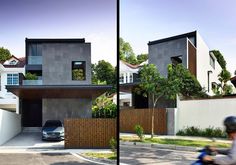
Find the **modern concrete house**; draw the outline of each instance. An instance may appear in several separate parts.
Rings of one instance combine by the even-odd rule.
[[[16,96],[12,93],[7,91],[5,86],[8,85],[19,85],[20,81],[19,81],[21,76],[25,73],[25,59],[24,57],[20,58],[18,58],[13,55],[9,58],[9,59],[0,63],[0,109],[2,109],[14,112],[19,113],[19,107],[18,105],[19,101],[17,96]]]
[[[22,117],[22,127],[40,127],[44,124],[46,120],[51,120],[55,119],[63,122],[65,118],[92,118],[92,100],[111,88],[111,86],[101,85],[91,85],[91,43],[85,42],[85,39],[30,39],[26,38],[25,42],[26,46],[26,68],[25,72],[38,75],[36,80],[27,80],[23,79],[19,85],[6,85],[7,90],[19,97],[19,111]]]
[[[192,32],[183,34],[166,38],[153,41],[150,41],[148,44],[149,63],[152,63],[156,65],[161,75],[167,76],[167,65],[173,63],[171,64],[176,64],[180,63],[184,65],[192,74],[196,76],[197,79],[201,85],[206,90],[209,95],[213,95],[212,86],[218,83],[218,79],[217,75],[221,72],[222,69],[218,63],[213,53],[209,49],[207,45],[197,31]]]

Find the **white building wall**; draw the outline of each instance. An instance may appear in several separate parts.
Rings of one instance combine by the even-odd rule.
[[[15,104],[16,106],[16,112],[19,113],[19,108],[18,104],[19,100],[17,96],[16,96],[12,93],[11,92],[7,92],[6,88],[7,82],[7,74],[16,74],[21,73],[25,74],[25,68],[5,68],[1,65],[0,69],[1,77],[1,82],[0,99],[0,103],[5,103],[4,107],[6,107],[6,104]]]
[[[188,126],[188,127],[193,126],[202,128],[206,128],[210,126],[222,128],[223,130],[223,120],[228,116],[232,115],[236,116],[236,97],[234,98],[227,98],[215,99],[193,100],[178,100],[177,103],[176,125],[176,130],[175,134],[178,130],[183,129]]]
[[[216,59],[215,60],[215,70],[210,64],[210,60],[209,49],[208,47],[201,37],[197,31],[197,78],[202,87],[208,90],[208,71],[212,71],[213,72],[209,74],[209,81],[210,81],[209,85],[210,92],[207,94],[211,95],[215,95],[214,94],[211,89],[211,83],[214,82],[219,83],[217,75],[221,72],[221,68]]]
[[[4,144],[6,142],[15,136],[19,133],[21,132],[21,115],[11,112],[10,112],[0,109],[0,145]]]

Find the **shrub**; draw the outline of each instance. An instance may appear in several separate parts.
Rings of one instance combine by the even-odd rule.
[[[142,142],[144,138],[143,132],[144,134],[144,131],[142,127],[140,126],[142,125],[135,125],[134,129],[137,135],[140,139]]]
[[[29,72],[25,74],[25,79],[28,80],[37,80],[37,75],[35,74],[33,74]]]
[[[204,129],[200,129],[202,128],[191,126],[193,127],[187,127],[184,129],[178,131],[176,135],[183,136],[198,136],[207,137],[211,137],[226,138],[227,136],[227,135],[222,129],[218,128],[210,127]]]
[[[109,142],[110,148],[111,146],[111,151],[115,153],[116,151],[117,145],[117,141],[112,137]]]
[[[92,109],[92,117],[95,118],[115,118],[117,115],[117,105],[113,103],[111,103],[105,106],[106,107],[101,107],[99,108],[98,106],[94,106]]]

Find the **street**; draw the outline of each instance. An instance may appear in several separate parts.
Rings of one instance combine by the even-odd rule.
[[[86,161],[85,161],[69,153],[0,153],[0,164],[3,165],[66,165],[88,165],[92,164],[90,165],[96,164]]]
[[[120,148],[120,163],[136,165],[134,164],[151,164],[170,165],[189,165],[196,160],[197,157],[199,153],[193,152],[181,151],[165,149],[161,149],[136,146],[127,146],[121,145]]]

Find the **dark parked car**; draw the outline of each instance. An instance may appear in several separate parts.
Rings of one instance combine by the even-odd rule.
[[[42,128],[42,140],[64,140],[64,128],[62,122],[59,120],[47,120]]]

